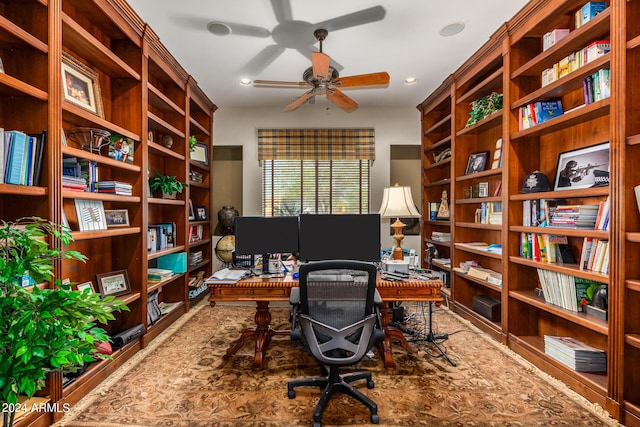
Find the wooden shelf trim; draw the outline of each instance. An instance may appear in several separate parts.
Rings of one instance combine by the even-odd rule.
[[[205,127],[192,117],[190,117],[190,125],[195,128],[202,134],[209,136],[210,134],[209,130],[205,128]]]
[[[150,111],[147,111],[147,115],[149,120],[150,120],[167,132],[170,132],[176,135],[180,138],[185,138],[186,136],[184,131],[177,128],[169,123]]]
[[[502,259],[502,254],[479,249],[475,249],[469,246],[465,246],[459,243],[453,243],[456,249],[464,252],[471,253],[483,256],[490,258],[498,259]]]
[[[497,91],[502,91],[502,87],[503,67],[500,67],[486,78],[464,94],[456,99],[456,104],[459,104],[468,100],[473,101],[491,93]]]
[[[627,280],[626,279],[625,284],[626,289],[628,289],[636,292],[640,292],[640,280]]]
[[[171,157],[181,161],[183,161],[187,158],[184,155],[163,146],[155,142],[148,141],[148,146],[149,150],[157,154],[161,155],[165,157]]]
[[[443,146],[450,146],[452,138],[451,135],[447,135],[447,136],[443,138],[424,148],[424,152],[428,152],[438,150],[443,148]]]
[[[545,302],[544,298],[536,296],[533,290],[510,290],[508,293],[509,297],[517,300],[559,317],[603,335],[608,335],[608,322],[582,312],[574,312],[552,304]]]
[[[116,228],[104,230],[92,231],[73,231],[72,236],[75,241],[109,238],[120,236],[133,235],[138,234],[142,231],[140,227],[124,227],[122,228]]]
[[[203,267],[209,264],[210,262],[210,260],[209,259],[205,259],[200,262],[194,265],[189,265],[188,268],[188,272],[190,273]]]
[[[639,243],[640,243],[640,232],[628,232],[626,233],[625,234],[625,238],[628,242]]]
[[[436,245],[446,247],[451,247],[452,242],[450,241],[442,241],[434,240],[430,238],[423,238],[424,242],[434,244],[432,245]]]
[[[596,102],[582,106],[582,107],[563,114],[553,119],[523,130],[513,133],[510,137],[512,141],[529,136],[539,135],[543,135],[554,132],[558,130],[567,128],[576,124],[597,118],[608,114],[610,109],[610,97]]]
[[[463,222],[459,221],[455,223],[455,227],[473,229],[500,231],[502,230],[502,224],[489,224],[470,222]]]
[[[108,130],[112,132],[118,133],[126,137],[130,137],[136,141],[140,141],[140,135],[97,116],[88,111],[74,105],[66,101],[62,101],[63,119],[69,122],[78,123],[78,126],[96,127]]]
[[[555,97],[560,97],[564,94],[583,87],[583,82],[584,78],[595,73],[600,69],[605,68],[609,65],[611,58],[611,54],[607,53],[601,57],[584,65],[578,69],[545,86],[540,88],[511,104],[511,109],[515,109],[529,104],[539,100],[546,100]]]
[[[69,16],[65,13],[61,11],[62,23],[62,29],[64,45],[69,47],[75,52],[81,53],[86,61],[93,67],[103,71],[113,77],[124,78],[131,78],[140,82],[141,78],[140,73],[135,70],[103,44]]]
[[[182,116],[185,116],[185,110],[179,106],[157,88],[150,83],[148,83],[149,97],[149,103],[163,111],[168,112],[176,113]]]
[[[454,270],[455,275],[456,275],[465,279],[466,280],[470,281],[487,288],[499,293],[502,293],[502,287],[496,285],[484,280],[482,280],[476,277],[470,276],[467,274]]]
[[[625,337],[625,343],[637,349],[640,349],[640,334],[626,334]]]
[[[479,197],[464,199],[457,199],[455,200],[455,204],[479,204],[483,202],[501,202],[502,198],[499,196],[493,196],[491,197]]]
[[[7,74],[0,73],[0,94],[15,96],[29,96],[44,102],[48,101],[48,93]]]
[[[500,175],[502,174],[502,168],[497,168],[495,169],[491,169],[479,172],[472,173],[467,175],[457,176],[455,179],[456,182],[471,180],[475,179],[484,178],[491,176]]]
[[[628,136],[626,139],[627,146],[628,145],[635,145],[640,144],[640,134],[635,134],[637,135]]]
[[[609,33],[611,13],[611,7],[606,7],[608,8],[599,13],[592,19],[584,25],[570,32],[571,33],[555,45],[539,54],[512,72],[510,77],[513,79],[523,76],[540,77],[542,71],[553,66],[553,64],[570,54],[587,46],[590,41],[597,40],[602,36]]]
[[[640,35],[638,36],[636,36],[628,41],[627,42],[627,50],[631,50],[637,48],[639,45],[640,47]]]
[[[153,197],[155,198],[148,198],[147,201],[150,204],[173,205],[178,206],[183,206],[186,204],[184,200],[176,199],[171,199],[157,198]]]
[[[610,191],[609,186],[602,186],[604,187],[599,187],[583,189],[552,191],[533,193],[514,194],[509,196],[510,201],[519,200],[555,199],[576,198],[580,198],[604,196],[608,196]]]
[[[16,48],[21,48],[24,46],[19,46],[25,44],[38,50],[43,53],[47,54],[49,50],[47,44],[23,29],[5,17],[0,15],[0,30],[4,33],[11,36],[16,42]]]
[[[610,232],[608,231],[591,229],[576,229],[557,227],[543,227],[521,226],[510,226],[508,231],[522,233],[520,232],[543,234],[564,236],[577,237],[589,237],[607,240],[610,238]]]
[[[510,256],[508,261],[518,264],[538,269],[542,269],[552,271],[595,281],[606,284],[609,284],[609,276],[601,273],[597,273],[589,270],[580,270],[577,264],[544,263],[538,262],[530,259],[522,258],[518,256]]]
[[[451,182],[452,181],[448,178],[447,178],[445,179],[444,179],[428,183],[425,183],[424,186],[426,188],[444,186],[450,186]]]
[[[28,186],[8,184],[0,184],[0,194],[6,195],[9,194],[13,195],[34,196],[48,196],[48,187]]]
[[[190,242],[189,241],[188,247],[191,248],[192,248],[204,245],[209,243],[211,240],[207,238],[203,239],[201,239],[196,241]]]
[[[94,161],[98,163],[106,165],[113,168],[118,168],[135,172],[141,172],[141,167],[137,165],[115,160],[115,159],[97,154],[92,153],[81,149],[68,146],[62,146],[62,153],[67,155],[84,159]]]
[[[438,226],[443,226],[450,227],[451,223],[449,220],[425,220],[424,223],[426,224]]]
[[[189,159],[189,164],[191,167],[195,167],[204,171],[208,171],[210,170],[210,166],[198,161]]]
[[[449,166],[451,163],[451,157],[449,157],[436,163],[428,164],[430,165],[424,165],[423,170],[427,171],[432,169],[439,168],[446,166]]]
[[[178,245],[174,247],[158,251],[148,252],[147,256],[147,260],[155,259],[164,255],[185,251],[185,246],[183,245]]]
[[[473,125],[464,128],[456,132],[456,136],[461,136],[467,134],[476,134],[484,131],[490,128],[496,127],[502,125],[502,117],[503,111],[502,109],[491,114]]]
[[[425,136],[431,133],[432,133],[448,124],[450,125],[452,116],[449,112],[449,114],[441,119],[423,132]]]
[[[136,203],[140,203],[142,199],[138,196],[129,196],[115,195],[107,193],[91,192],[85,192],[69,190],[63,190],[62,195],[64,199],[74,199],[97,200],[108,202]]]
[[[171,277],[156,283],[148,283],[147,288],[147,293],[150,293],[157,289],[161,288],[170,284],[177,280],[185,275],[184,273],[178,273],[180,274],[175,274]]]
[[[193,188],[195,187],[196,188],[209,189],[209,185],[205,183],[190,181],[188,182],[189,186]]]

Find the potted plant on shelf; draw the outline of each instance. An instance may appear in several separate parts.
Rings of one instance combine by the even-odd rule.
[[[154,177],[150,178],[150,182],[151,190],[154,191],[160,190],[162,192],[163,198],[168,199],[176,199],[176,193],[182,193],[183,189],[189,185],[176,179],[176,176],[165,175],[157,171],[154,171],[155,175]]]
[[[124,303],[111,297],[101,298],[99,294],[73,290],[71,284],[64,284],[57,278],[53,287],[41,289],[37,285],[24,287],[30,283],[41,283],[54,278],[54,263],[61,259],[86,262],[86,257],[79,252],[66,249],[72,240],[69,228],[37,217],[26,217],[12,222],[0,221],[0,403],[3,409],[3,426],[13,426],[20,396],[30,398],[44,387],[47,374],[54,371],[73,372],[85,363],[109,357],[97,352],[95,343],[110,340],[105,330],[96,326],[96,321],[105,324],[114,318],[112,311],[128,310]],[[62,246],[50,245],[46,238],[57,240]]]
[[[189,137],[189,151],[192,152],[194,151],[197,143],[197,140],[194,134]]]

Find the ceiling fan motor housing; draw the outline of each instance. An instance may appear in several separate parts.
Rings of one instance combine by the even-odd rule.
[[[308,67],[303,74],[303,80],[312,85],[317,86],[324,82],[319,79],[315,78],[313,71],[313,67]],[[339,77],[339,72],[335,69],[333,67],[329,67],[327,83]]]

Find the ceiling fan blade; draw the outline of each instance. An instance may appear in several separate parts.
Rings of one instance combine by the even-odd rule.
[[[312,59],[313,71],[314,77],[318,78],[319,77],[324,80],[328,79],[329,68],[330,62],[330,57],[324,53],[318,52],[312,52],[311,59]]]
[[[386,16],[386,10],[381,6],[377,6],[365,9],[349,14],[327,20],[314,25],[315,28],[323,28],[329,31],[334,31],[346,28],[360,25],[381,20]]]
[[[311,98],[315,96],[314,90],[309,90],[311,91],[306,92],[299,97],[294,100],[293,102],[286,106],[284,110],[285,112],[289,112],[294,110],[298,108],[305,103]]]
[[[262,87],[285,88],[290,88],[301,89],[299,88],[306,89],[312,86],[308,83],[303,81],[297,82],[278,81],[268,80],[254,80],[252,84],[256,87]]]
[[[287,49],[275,44],[264,47],[254,58],[253,58],[245,65],[241,71],[241,75],[250,77],[258,75]]]
[[[275,15],[277,22],[281,24],[285,22],[293,20],[292,15],[291,6],[289,0],[271,0],[271,5]]]
[[[344,110],[348,112],[352,112],[358,108],[358,103],[351,98],[346,95],[337,88],[331,88],[326,91],[326,97],[337,105]]]
[[[207,29],[213,34],[218,36],[239,35],[263,38],[269,37],[271,33],[268,29],[260,27],[249,25],[224,21],[212,21],[207,24]]]
[[[390,75],[386,72],[381,72],[377,73],[374,73],[358,75],[343,77],[339,77],[331,82],[336,86],[343,88],[358,86],[379,85],[387,85],[390,80]]]

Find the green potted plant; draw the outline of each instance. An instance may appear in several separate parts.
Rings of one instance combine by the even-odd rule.
[[[182,193],[183,189],[189,185],[176,179],[176,176],[165,175],[157,171],[154,171],[155,175],[154,177],[150,178],[150,182],[151,190],[154,191],[160,190],[162,192],[163,198],[172,199],[176,198],[176,193]]]
[[[193,135],[192,134],[189,138],[189,151],[192,152],[194,151],[197,143],[197,140],[195,136]]]
[[[69,228],[37,217],[26,217],[12,222],[0,221],[0,403],[3,409],[3,426],[13,426],[19,396],[23,395],[29,398],[44,387],[47,374],[55,370],[74,371],[84,364],[106,356],[96,352],[96,342],[109,340],[105,330],[96,326],[96,321],[104,324],[113,318],[113,311],[128,310],[123,302],[112,297],[101,298],[99,294],[94,294],[73,290],[71,284],[63,284],[56,278],[53,287],[41,289],[37,286],[22,287],[27,283],[41,283],[54,278],[54,263],[62,259],[86,262],[86,257],[77,251],[65,249],[72,240]],[[62,246],[50,245],[46,238],[57,240]]]

